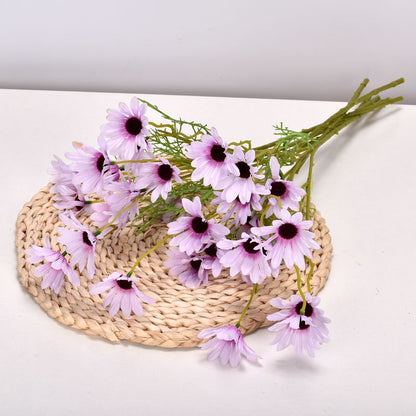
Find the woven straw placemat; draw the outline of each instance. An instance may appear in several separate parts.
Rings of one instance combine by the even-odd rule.
[[[120,312],[112,318],[102,304],[105,295],[89,295],[90,287],[116,271],[126,274],[140,254],[146,251],[166,234],[166,227],[162,225],[150,229],[142,235],[136,236],[133,228],[126,228],[116,237],[108,237],[98,242],[95,262],[97,270],[94,279],[89,279],[85,270],[80,276],[82,285],[75,287],[66,280],[58,296],[51,289],[41,290],[41,278],[34,278],[33,273],[36,266],[26,262],[27,256],[25,252],[32,244],[44,246],[46,235],[50,236],[52,248],[62,250],[56,242],[56,227],[60,225],[59,212],[53,205],[52,196],[46,187],[38,192],[23,208],[17,219],[16,242],[20,280],[22,284],[47,314],[61,323],[89,334],[98,335],[114,342],[122,340],[169,348],[198,346],[202,341],[196,337],[202,329],[236,323],[250,296],[251,288],[238,276],[231,278],[224,273],[218,278],[211,278],[208,286],[196,288],[185,288],[176,278],[169,275],[164,263],[168,246],[162,246],[143,260],[140,265],[140,271],[136,270],[133,277],[141,277],[137,288],[156,299],[155,304],[143,304],[144,316],[124,318]],[[287,298],[296,292],[296,274],[282,266],[278,279],[268,278],[261,284],[252,304],[240,327],[243,334],[271,324],[265,316],[276,310],[268,304],[270,299],[278,296]],[[312,281],[313,295],[325,285],[330,270],[332,247],[328,228],[320,214],[315,211],[313,230],[320,248],[314,252],[315,269]],[[89,220],[81,215],[80,221],[88,224]]]

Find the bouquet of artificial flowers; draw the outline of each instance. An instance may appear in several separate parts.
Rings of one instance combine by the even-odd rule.
[[[139,276],[142,261],[162,245],[169,244],[168,257],[165,263],[171,274],[184,286],[192,288],[208,285],[222,274],[237,276],[252,288],[250,297],[237,321],[221,327],[201,329],[199,338],[209,340],[200,346],[204,349],[211,349],[209,359],[219,358],[222,364],[239,365],[242,356],[254,362],[259,356],[244,341],[240,326],[260,286],[270,276],[277,278],[283,265],[296,271],[298,293],[288,299],[274,298],[269,303],[277,310],[266,317],[274,323],[269,329],[277,334],[273,341],[279,350],[292,344],[299,354],[305,352],[311,356],[322,343],[328,340],[327,319],[318,307],[319,299],[312,295],[311,282],[314,271],[313,251],[319,248],[311,229],[314,215],[311,193],[315,152],[343,128],[366,114],[398,101],[402,97],[381,99],[377,94],[404,81],[400,79],[362,95],[368,80],[364,80],[347,105],[320,125],[297,132],[280,125],[275,126],[276,140],[253,149],[251,141],[226,142],[215,129],[202,124],[173,118],[154,105],[134,97],[129,104],[121,103],[118,110],[108,110],[107,123],[102,126],[97,149],[74,141],[72,151],[66,154],[69,164],[55,156],[51,169],[51,191],[62,225],[57,228],[56,248],[47,236],[43,246],[33,245],[26,250],[28,263],[39,264],[32,273],[42,280],[41,288],[59,294],[66,279],[74,286],[80,286],[80,275],[85,269],[91,280],[95,273],[97,244],[107,239],[117,239],[122,229],[132,226],[139,235],[162,223],[166,224],[167,234],[135,259],[128,272],[114,271],[103,280],[89,286],[90,295],[101,295],[100,300],[110,316],[142,316],[145,312],[142,304],[155,303],[155,297],[140,286]],[[303,185],[295,183],[296,175],[307,162],[308,166],[307,180]],[[161,123],[147,119],[151,110],[161,118]],[[87,225],[80,221],[80,213],[88,214],[91,222]]]

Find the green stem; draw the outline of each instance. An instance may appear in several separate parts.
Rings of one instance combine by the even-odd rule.
[[[257,293],[258,289],[258,285],[257,283],[253,285],[253,286],[249,300],[241,315],[237,322],[235,326],[238,328],[240,327],[241,322],[243,319],[251,304],[255,294]]]
[[[109,223],[102,227],[97,229],[98,234],[97,235],[101,233],[101,232],[114,224],[114,223],[121,214],[126,211],[132,207],[137,203],[140,196],[137,196],[137,197],[133,199],[133,202],[119,211]]]
[[[130,270],[127,274],[128,277],[131,277],[132,274],[141,261],[147,256],[156,250],[168,240],[168,239],[173,237],[173,235],[166,235],[165,237],[160,240],[151,248],[146,252],[139,257],[134,264]]]
[[[296,271],[297,277],[297,287],[300,295],[303,301],[303,303],[302,307],[300,311],[300,314],[303,315],[305,314],[306,308],[307,303],[305,295],[302,289],[302,280],[300,275],[300,271],[297,265],[294,265]]]
[[[315,264],[311,259],[307,258],[308,263],[309,261],[310,266],[310,270],[308,274],[306,282],[307,282],[307,289],[310,294],[312,294],[311,285],[311,281],[313,276],[313,272],[314,270]]]
[[[311,196],[312,178],[314,162],[314,157],[315,151],[313,151],[310,156],[308,175],[308,176],[306,184],[306,208],[305,219],[310,221],[311,217],[310,207],[311,201]]]

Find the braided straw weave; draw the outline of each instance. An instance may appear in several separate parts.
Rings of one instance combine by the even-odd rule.
[[[202,342],[196,337],[202,329],[236,323],[250,296],[251,288],[238,276],[231,278],[224,273],[205,287],[187,288],[180,284],[176,278],[169,275],[165,266],[167,245],[153,252],[142,261],[134,276],[140,278],[137,288],[156,299],[155,304],[143,304],[144,316],[124,318],[120,312],[112,318],[102,304],[104,295],[89,295],[89,289],[93,283],[97,283],[115,271],[126,274],[139,256],[157,243],[166,233],[166,227],[162,225],[154,227],[142,235],[136,236],[133,229],[127,227],[116,237],[110,236],[98,241],[95,262],[97,270],[94,279],[88,279],[85,269],[81,276],[81,286],[75,287],[66,280],[58,296],[51,289],[41,290],[41,278],[34,278],[33,271],[36,266],[26,262],[27,256],[24,251],[33,245],[45,246],[45,236],[50,235],[52,248],[63,251],[56,242],[56,227],[60,225],[59,212],[53,205],[52,197],[47,187],[38,192],[23,208],[17,219],[16,241],[20,279],[22,284],[47,314],[61,323],[89,334],[98,335],[114,342],[122,340],[168,348],[181,347],[194,347]],[[268,278],[261,284],[252,304],[240,327],[243,334],[271,324],[265,315],[276,311],[269,304],[270,299],[278,296],[287,298],[296,292],[296,274],[283,267],[278,279]],[[313,230],[320,248],[314,252],[315,268],[312,281],[313,294],[317,293],[324,285],[329,275],[332,249],[329,231],[319,212],[315,212]],[[81,222],[89,224],[88,217],[80,217]]]

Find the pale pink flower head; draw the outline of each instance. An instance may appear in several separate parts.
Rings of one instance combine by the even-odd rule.
[[[64,276],[67,276],[70,282],[75,286],[79,286],[80,282],[78,274],[71,268],[63,255],[56,251],[51,249],[49,237],[46,237],[45,242],[45,247],[41,247],[34,245],[25,251],[30,257],[26,260],[30,263],[35,264],[44,261],[45,263],[35,268],[34,273],[34,277],[44,277],[41,284],[42,289],[50,288],[57,294],[59,293],[64,281]]]
[[[237,176],[238,172],[227,151],[228,146],[219,136],[215,128],[211,128],[211,135],[203,135],[201,141],[194,141],[189,145],[185,149],[186,156],[193,159],[191,165],[195,168],[191,177],[192,181],[198,181],[202,179],[205,186],[211,185],[213,189],[223,189],[225,180],[230,172],[234,172]]]
[[[131,159],[137,151],[138,147],[143,150],[148,150],[148,143],[145,138],[149,134],[148,127],[148,121],[145,115],[147,105],[140,103],[137,98],[132,97],[129,108],[125,103],[119,103],[119,110],[109,109],[107,117],[108,122],[102,127],[102,137],[107,139],[109,152],[124,159]]]
[[[256,352],[247,345],[240,330],[235,326],[229,325],[224,327],[204,329],[199,333],[198,338],[205,339],[214,337],[200,346],[201,349],[211,349],[208,360],[214,360],[218,358],[223,366],[228,364],[232,367],[237,367],[240,363],[243,356],[252,362],[257,362],[259,357]]]
[[[221,257],[220,261],[223,266],[230,268],[230,275],[234,276],[240,272],[245,281],[252,284],[262,283],[266,277],[271,276],[271,270],[266,256],[266,252],[262,246],[262,241],[255,236],[244,233],[243,232],[241,240],[232,240],[224,239],[218,242],[217,246],[222,249],[229,250]]]
[[[220,260],[226,251],[218,247],[216,242],[207,242],[202,248],[204,263],[204,267],[210,270],[213,277],[218,277],[222,270],[223,266]]]
[[[70,166],[65,163],[58,157],[54,155],[55,159],[51,161],[52,167],[47,170],[51,177],[50,179],[52,184],[50,191],[54,196],[55,201],[54,206],[59,209],[62,210],[70,209],[75,211],[79,211],[85,207],[84,201],[85,199],[83,194],[79,186],[75,185],[73,180],[76,172],[73,171]]]
[[[253,149],[249,150],[244,154],[242,147],[238,146],[234,148],[234,152],[232,156],[233,161],[238,170],[238,173],[233,172],[227,177],[231,180],[226,182],[220,197],[228,202],[231,202],[237,199],[243,204],[249,203],[252,196],[252,194],[259,193],[259,186],[254,183],[253,178],[262,179],[264,175],[257,174],[258,168],[254,166],[255,152]],[[265,190],[260,193],[264,194],[269,193]]]
[[[62,227],[58,227],[57,230],[60,235],[57,239],[58,242],[63,244],[66,246],[66,250],[71,256],[70,264],[73,266],[77,265],[81,273],[86,265],[89,276],[92,278],[95,273],[95,267],[94,258],[97,241],[97,239],[93,232],[79,222],[72,212],[68,212],[67,214],[63,213],[59,215],[62,222],[67,226],[77,231],[68,230],[68,229]]]
[[[128,221],[132,221],[139,212],[139,202],[138,198],[140,194],[140,190],[137,185],[136,182],[130,179],[126,179],[122,175],[120,181],[109,183],[105,189],[104,199],[106,204],[105,209],[112,213],[112,217],[114,218],[114,224],[121,228],[125,226]]]
[[[237,225],[241,225],[246,224],[253,211],[261,211],[262,207],[260,202],[260,198],[259,193],[255,193],[251,194],[250,200],[246,203],[243,204],[238,197],[234,201],[228,202],[222,198],[220,192],[215,192],[216,197],[211,202],[212,205],[218,205],[216,212],[223,215],[222,220],[224,223],[234,216],[234,223]],[[259,192],[262,192],[262,188],[259,187]]]
[[[94,285],[90,290],[90,294],[95,295],[100,294],[104,292],[109,291],[103,302],[104,307],[110,306],[109,313],[112,317],[121,309],[123,316],[128,319],[132,312],[139,317],[143,315],[143,308],[140,302],[150,303],[154,303],[156,300],[140,291],[135,284],[140,280],[137,278],[132,278],[118,272],[114,272],[103,281]]]
[[[273,213],[278,216],[282,208],[288,209],[289,208],[296,212],[299,208],[299,202],[305,194],[305,190],[300,187],[293,182],[282,180],[280,176],[280,165],[276,157],[272,156],[270,159],[270,166],[272,178],[267,180],[265,186],[269,191],[271,196],[268,200],[270,207],[265,217],[270,217]],[[279,206],[279,201],[279,197],[282,207]]]
[[[67,158],[73,161],[71,168],[74,172],[73,183],[81,187],[81,190],[85,193],[94,193],[101,194],[102,191],[105,184],[117,180],[120,175],[118,165],[112,165],[108,155],[106,142],[101,137],[99,140],[100,149],[98,150],[90,146],[75,142],[73,144],[75,151],[65,154]]]
[[[185,252],[189,255],[195,252],[199,252],[204,244],[210,241],[218,241],[229,233],[229,229],[221,224],[217,224],[212,220],[205,220],[202,211],[201,200],[196,196],[192,202],[186,198],[181,199],[185,211],[190,215],[188,216],[183,216],[168,224],[168,234],[175,235],[170,241],[170,246],[178,246],[181,252]]]
[[[151,192],[151,202],[155,202],[160,196],[166,201],[168,194],[171,190],[173,185],[173,181],[182,182],[179,176],[180,171],[177,167],[172,165],[163,157],[160,162],[152,163],[145,163],[140,172],[140,176],[136,181],[136,186],[140,189],[147,189],[147,192]]]
[[[281,350],[285,348],[289,345],[293,345],[297,353],[301,355],[304,351],[313,358],[314,350],[319,348],[322,343],[328,341],[328,331],[326,324],[331,321],[323,315],[323,311],[317,307],[320,301],[319,297],[313,297],[307,292],[305,296],[307,301],[305,312],[302,316],[300,313],[303,305],[303,299],[298,295],[292,295],[289,300],[278,298],[271,299],[269,304],[281,310],[266,317],[269,321],[278,321],[268,329],[271,331],[276,332],[276,336],[272,343],[277,345],[277,351]]]
[[[313,221],[303,221],[302,213],[298,212],[292,215],[286,210],[280,211],[280,219],[274,220],[271,226],[255,227],[251,229],[252,233],[259,236],[271,235],[264,246],[268,253],[268,258],[271,259],[271,265],[273,269],[279,269],[282,259],[290,270],[295,265],[301,270],[305,270],[305,261],[304,257],[312,258],[312,254],[311,249],[318,249],[319,246],[314,239],[315,234],[307,230],[311,228]],[[273,245],[272,240],[276,240]]]
[[[173,276],[177,276],[180,283],[187,287],[198,287],[202,284],[208,284],[208,268],[205,263],[203,256],[196,254],[189,255],[180,251],[177,247],[173,247],[168,250],[167,254],[169,258],[165,261],[165,265],[169,268],[169,274]]]

